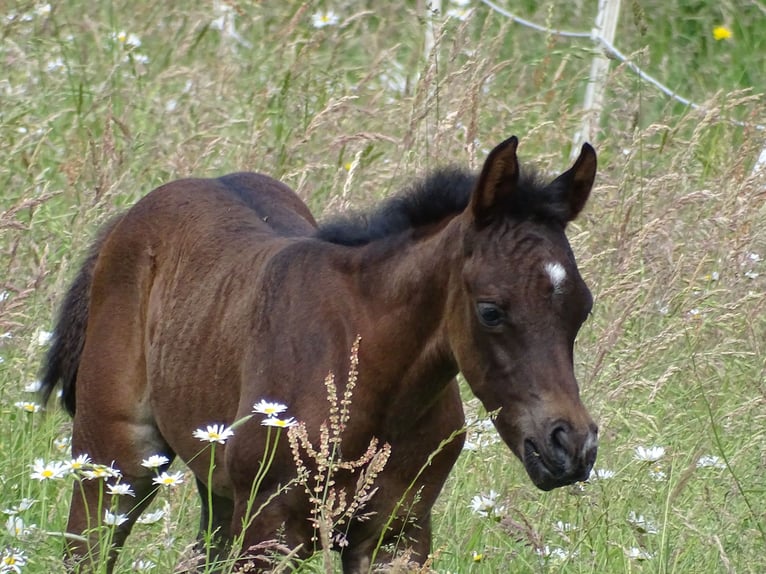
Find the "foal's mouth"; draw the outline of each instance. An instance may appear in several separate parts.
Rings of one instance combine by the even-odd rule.
[[[523,445],[523,456],[522,461],[529,476],[535,486],[542,490],[547,491],[588,479],[591,469],[589,464],[573,466],[570,461],[556,460],[546,456],[545,452],[538,448],[535,442],[530,439],[525,439]]]

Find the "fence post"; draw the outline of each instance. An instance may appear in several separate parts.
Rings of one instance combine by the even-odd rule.
[[[613,46],[620,9],[621,0],[599,0],[599,7],[592,36],[599,50],[594,56],[583,104],[583,117],[580,129],[576,132],[571,156],[576,157],[583,142],[593,140],[598,130],[603,104],[603,99],[609,67],[609,59],[605,56],[600,39],[604,39]]]

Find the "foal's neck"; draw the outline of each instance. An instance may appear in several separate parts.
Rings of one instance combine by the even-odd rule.
[[[461,222],[458,216],[426,230],[417,230],[407,237],[399,237],[396,245],[380,246],[373,243],[359,250],[359,274],[358,283],[364,303],[364,314],[374,325],[362,346],[375,364],[374,368],[386,374],[387,397],[405,419],[410,408],[418,414],[439,397],[448,384],[457,375],[457,366],[446,335],[446,325],[450,291],[459,287],[460,262],[462,257]],[[408,420],[417,420],[416,415]]]

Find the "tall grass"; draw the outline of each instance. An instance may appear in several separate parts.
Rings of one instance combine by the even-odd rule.
[[[51,5],[24,1],[0,5],[0,183],[0,412],[0,510],[18,507],[26,497],[38,501],[16,514],[19,533],[0,530],[0,548],[25,552],[24,573],[59,572],[70,484],[30,478],[34,459],[67,460],[68,419],[51,404],[47,414],[28,412],[15,403],[34,399],[23,388],[35,379],[55,308],[97,226],[160,183],[187,175],[209,176],[242,169],[266,172],[291,184],[318,214],[367,205],[396,190],[407,178],[448,162],[477,167],[492,146],[514,132],[522,138],[521,157],[542,171],[565,162],[577,127],[592,45],[550,37],[519,27],[477,3],[467,20],[435,18],[437,50],[424,58],[425,3],[321,2],[85,3],[75,0]],[[468,391],[463,395],[470,418],[469,443],[435,509],[433,572],[762,572],[766,567],[766,302],[766,180],[751,168],[766,140],[756,124],[766,124],[762,90],[766,76],[763,5],[649,0],[625,5],[617,45],[672,88],[706,106],[696,113],[666,99],[615,62],[609,79],[607,107],[597,141],[601,168],[588,210],[568,229],[579,265],[596,298],[594,312],[577,340],[576,361],[584,398],[601,424],[599,476],[586,484],[547,493],[536,492],[506,447],[485,426],[486,415]],[[198,501],[191,487],[168,490],[150,510],[169,509],[156,523],[137,526],[118,565],[121,572],[154,566],[156,572],[171,572],[195,536]],[[555,27],[589,30],[596,3],[524,1],[506,4],[521,15]],[[313,13],[334,9],[339,22],[320,28],[312,26]],[[637,461],[635,447],[663,446],[657,461]],[[302,572],[324,571],[319,557],[301,566]],[[712,29],[727,25],[733,36],[715,41]]]

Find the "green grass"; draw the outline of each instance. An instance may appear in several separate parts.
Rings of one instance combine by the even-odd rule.
[[[543,170],[559,169],[567,162],[592,54],[590,42],[551,38],[517,26],[477,3],[471,20],[437,23],[438,56],[426,62],[421,53],[426,23],[414,3],[325,2],[304,6],[287,2],[236,2],[236,28],[247,47],[210,24],[219,16],[211,3],[88,3],[72,0],[42,12],[33,1],[0,6],[0,253],[0,396],[0,511],[31,497],[39,501],[20,516],[38,528],[18,539],[0,529],[0,546],[26,552],[25,573],[62,572],[61,553],[69,496],[69,481],[42,483],[29,478],[34,459],[67,459],[53,441],[68,434],[70,422],[58,408],[30,415],[14,404],[33,397],[22,390],[36,376],[43,351],[36,332],[51,329],[53,313],[98,225],[162,182],[188,175],[209,176],[242,169],[266,172],[291,184],[317,214],[366,205],[388,194],[412,176],[447,162],[477,167],[492,146],[513,133],[521,136],[521,158]],[[710,113],[692,112],[669,100],[614,63],[601,130],[595,141],[601,167],[590,205],[568,231],[581,269],[596,297],[595,311],[578,338],[576,362],[584,399],[600,423],[602,438],[597,468],[612,470],[615,476],[548,493],[536,491],[504,444],[492,443],[462,455],[435,509],[434,572],[763,572],[766,567],[766,216],[763,175],[753,176],[752,166],[766,140],[755,124],[766,124],[761,90],[766,83],[764,5],[650,0],[624,4],[616,46],[671,88],[708,107]],[[170,507],[158,523],[135,528],[119,565],[124,573],[137,558],[155,561],[157,573],[171,571],[195,536],[198,498],[191,486],[165,492],[152,508]],[[523,1],[506,4],[517,14],[554,27],[589,31],[597,4]],[[497,512],[485,518],[469,509],[474,495],[498,492]],[[634,447],[654,445],[666,448],[657,464],[636,461]],[[313,29],[310,16],[321,8],[335,9],[339,24]],[[717,455],[724,468],[696,468],[701,455]],[[714,41],[711,29],[722,23],[732,30],[731,40]],[[136,48],[112,38],[120,30],[141,38]],[[467,411],[475,418],[484,415],[467,391]],[[322,572],[322,560],[314,559],[302,571]],[[639,515],[652,523],[650,529],[629,519]],[[646,553],[645,559],[630,558],[631,549]]]

